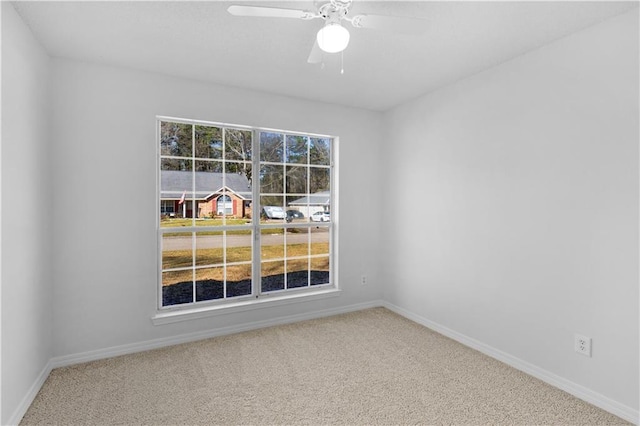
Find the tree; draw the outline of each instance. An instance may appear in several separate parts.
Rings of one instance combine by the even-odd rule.
[[[309,161],[311,166],[330,166],[331,140],[324,138],[310,138],[309,155]],[[310,176],[309,189],[310,193],[314,193],[324,191],[328,191],[330,188],[330,171],[328,168],[316,167],[310,167]]]
[[[251,165],[252,155],[252,132],[248,130],[230,129],[225,129],[225,139],[224,150],[225,160],[238,160],[231,162],[226,162],[226,173],[237,173],[244,174],[248,181],[252,182],[252,169]]]
[[[330,165],[330,140],[322,138],[310,138],[310,151],[309,155],[310,159],[309,163],[313,165]]]
[[[197,125],[194,130],[195,136],[195,158],[218,159],[222,159],[222,131],[220,128],[207,126]]]
[[[161,122],[161,126],[160,145],[161,155],[176,157],[192,157],[192,125],[183,123]],[[192,161],[188,158],[176,158],[168,159],[164,158],[161,165],[162,170],[178,170],[187,171],[192,169]]]

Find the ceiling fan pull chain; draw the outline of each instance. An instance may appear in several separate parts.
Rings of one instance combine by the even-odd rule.
[[[341,74],[344,74],[344,49],[341,53]]]

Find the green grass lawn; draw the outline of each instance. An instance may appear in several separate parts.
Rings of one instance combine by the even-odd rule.
[[[284,250],[282,245],[261,246],[262,269],[261,274],[265,276],[284,273],[284,261],[263,262],[266,260],[284,257]],[[192,250],[174,250],[162,252],[162,261],[163,269],[167,269],[192,266]],[[196,249],[196,265],[223,264],[223,248],[218,248]],[[311,244],[311,255],[326,254],[327,257],[311,259],[311,270],[329,270],[329,242]],[[251,261],[251,247],[229,247],[227,251],[227,263]],[[227,279],[235,281],[251,278],[251,264],[227,266]],[[192,270],[163,272],[163,286],[192,280]],[[223,267],[209,268],[196,271],[197,279],[221,279],[223,272]],[[308,256],[308,244],[292,244],[287,246],[287,257]],[[307,269],[307,258],[287,261],[287,272]]]
[[[192,250],[168,250],[162,252],[162,263],[163,269],[169,269],[192,266]],[[207,249],[197,249],[195,254],[196,258],[196,265],[219,264],[223,263],[223,248],[209,248]],[[227,263],[251,261],[251,247],[227,247]],[[275,259],[284,257],[284,245],[261,246],[261,260]],[[308,255],[307,244],[291,244],[287,246],[287,257],[295,257]],[[311,244],[311,255],[324,254],[328,255],[329,249],[329,242]]]

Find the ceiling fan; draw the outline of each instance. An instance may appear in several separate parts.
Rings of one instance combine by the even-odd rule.
[[[426,30],[425,19],[383,15],[361,14],[353,16],[349,16],[352,0],[330,0],[329,2],[315,1],[317,11],[245,5],[233,5],[228,8],[228,12],[234,16],[290,18],[308,20],[321,18],[325,21],[324,26],[318,31],[314,45],[308,58],[308,63],[318,63],[322,61],[322,52],[331,53],[341,52],[347,47],[350,37],[349,31],[343,26],[343,21],[349,22],[354,28],[363,28],[392,31],[407,34],[420,34]]]

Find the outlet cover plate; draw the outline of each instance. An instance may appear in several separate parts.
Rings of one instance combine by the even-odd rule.
[[[575,334],[574,341],[574,348],[576,352],[587,357],[591,357],[591,338],[589,337],[578,334]]]

